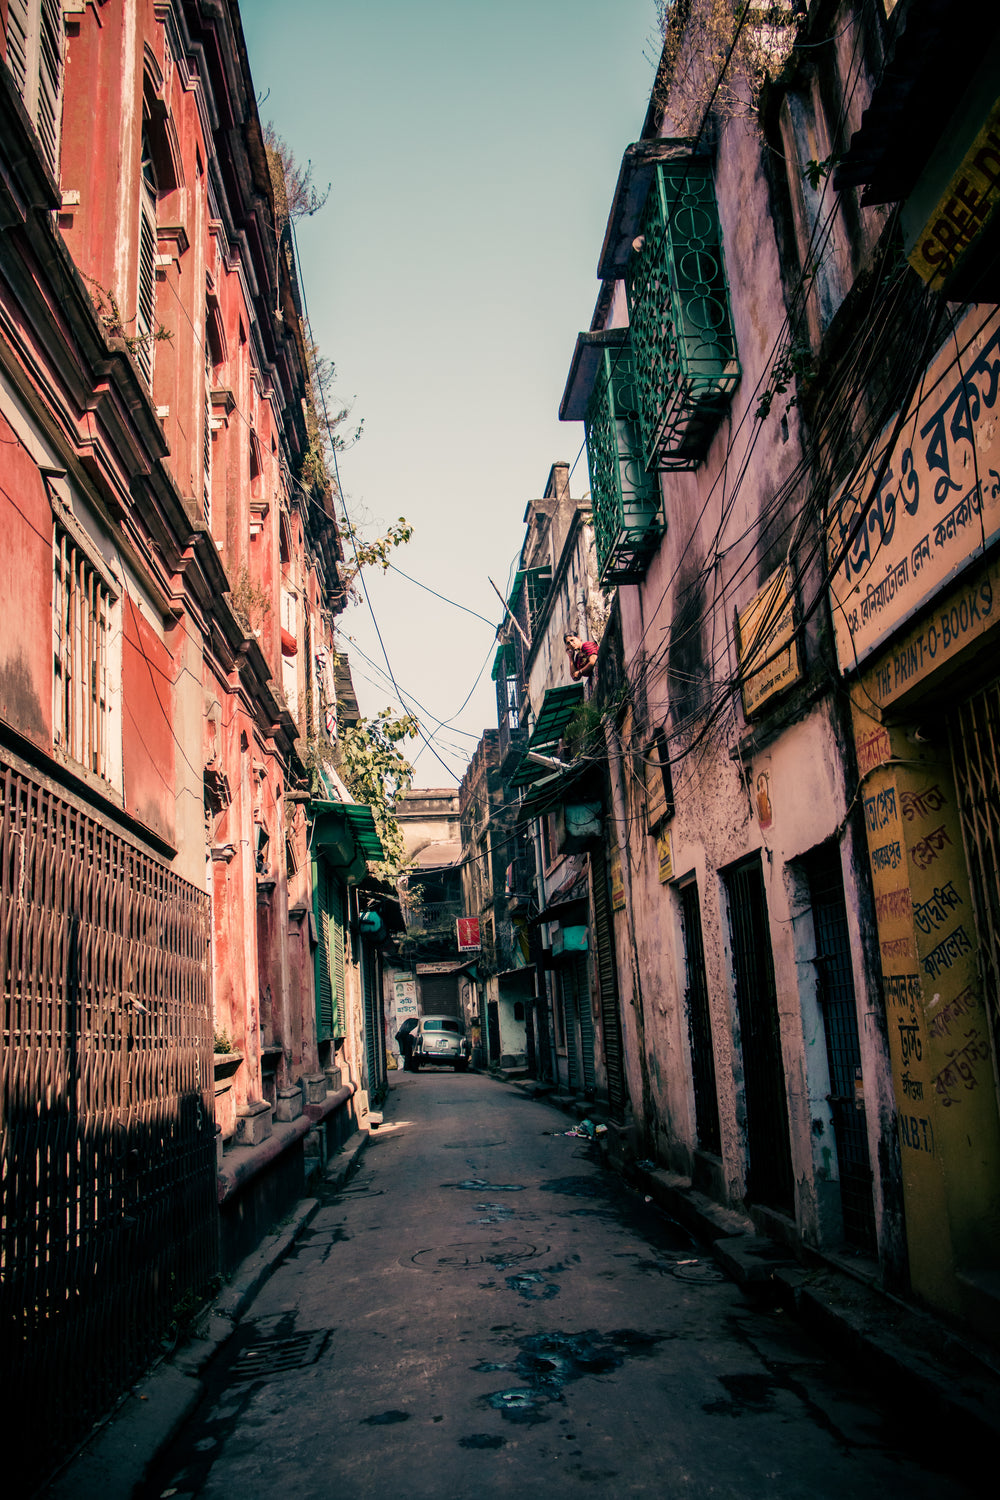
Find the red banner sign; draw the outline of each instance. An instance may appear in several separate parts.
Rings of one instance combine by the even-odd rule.
[[[479,951],[481,947],[479,918],[473,917],[457,918],[457,936],[459,952]]]

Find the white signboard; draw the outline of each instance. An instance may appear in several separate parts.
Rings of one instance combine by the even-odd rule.
[[[417,1015],[418,1011],[416,992],[416,982],[414,977],[410,976],[403,979],[394,980],[394,996],[396,1017],[400,1020]]]

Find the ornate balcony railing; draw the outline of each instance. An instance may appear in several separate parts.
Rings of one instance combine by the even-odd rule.
[[[455,935],[455,924],[458,918],[463,915],[463,905],[460,901],[431,903],[419,902],[410,903],[404,900],[402,909],[407,936],[411,937]]]
[[[656,164],[626,274],[636,392],[642,436],[642,461],[648,469],[679,470],[695,468],[704,456],[741,375],[723,258],[722,239],[710,162],[693,157]]]
[[[657,474],[647,472],[643,462],[639,402],[633,354],[628,342],[627,330],[621,330],[621,338],[600,348],[599,364],[586,414],[585,425],[591,483],[595,540],[601,584],[634,582],[643,576],[665,528],[661,495]]]

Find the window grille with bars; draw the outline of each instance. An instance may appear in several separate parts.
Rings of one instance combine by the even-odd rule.
[[[1000,678],[961,701],[949,724],[957,795],[973,899],[979,950],[980,981],[993,1038],[994,1059],[1000,1059]]]
[[[112,678],[109,670],[113,616],[117,609],[116,598],[86,553],[63,528],[56,523],[54,537],[53,602],[53,742],[62,753],[106,781],[114,781],[117,758],[112,737]]]
[[[628,264],[626,282],[644,465],[650,469],[693,469],[701,461],[741,375],[722,252],[722,237],[709,162],[690,158],[656,164],[640,227]]]
[[[62,0],[7,0],[6,62],[37,135],[45,162],[54,177],[58,177],[58,159],[64,51]]]

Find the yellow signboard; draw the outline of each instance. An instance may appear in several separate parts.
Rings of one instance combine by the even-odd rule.
[[[667,828],[657,837],[658,862],[659,878],[660,882],[666,884],[674,878],[671,831]]]
[[[752,717],[773,697],[798,681],[802,674],[798,645],[795,635],[794,602],[787,568],[782,567],[774,573],[745,609],[737,614],[737,643],[742,681],[744,711],[747,718]]]
[[[838,661],[843,671],[851,671],[919,609],[929,603],[953,575],[1000,533],[1000,307],[974,308],[922,377],[919,392],[901,424],[891,423],[875,445],[856,482],[833,501],[826,533]],[[983,603],[973,601],[966,625],[975,623]]]
[[[993,107],[986,121],[921,231],[908,261],[926,283],[939,289],[947,276],[978,237],[1000,200],[1000,100]]]
[[[611,855],[610,865],[611,895],[613,910],[622,910],[625,906],[625,895],[620,854],[617,850]]]

